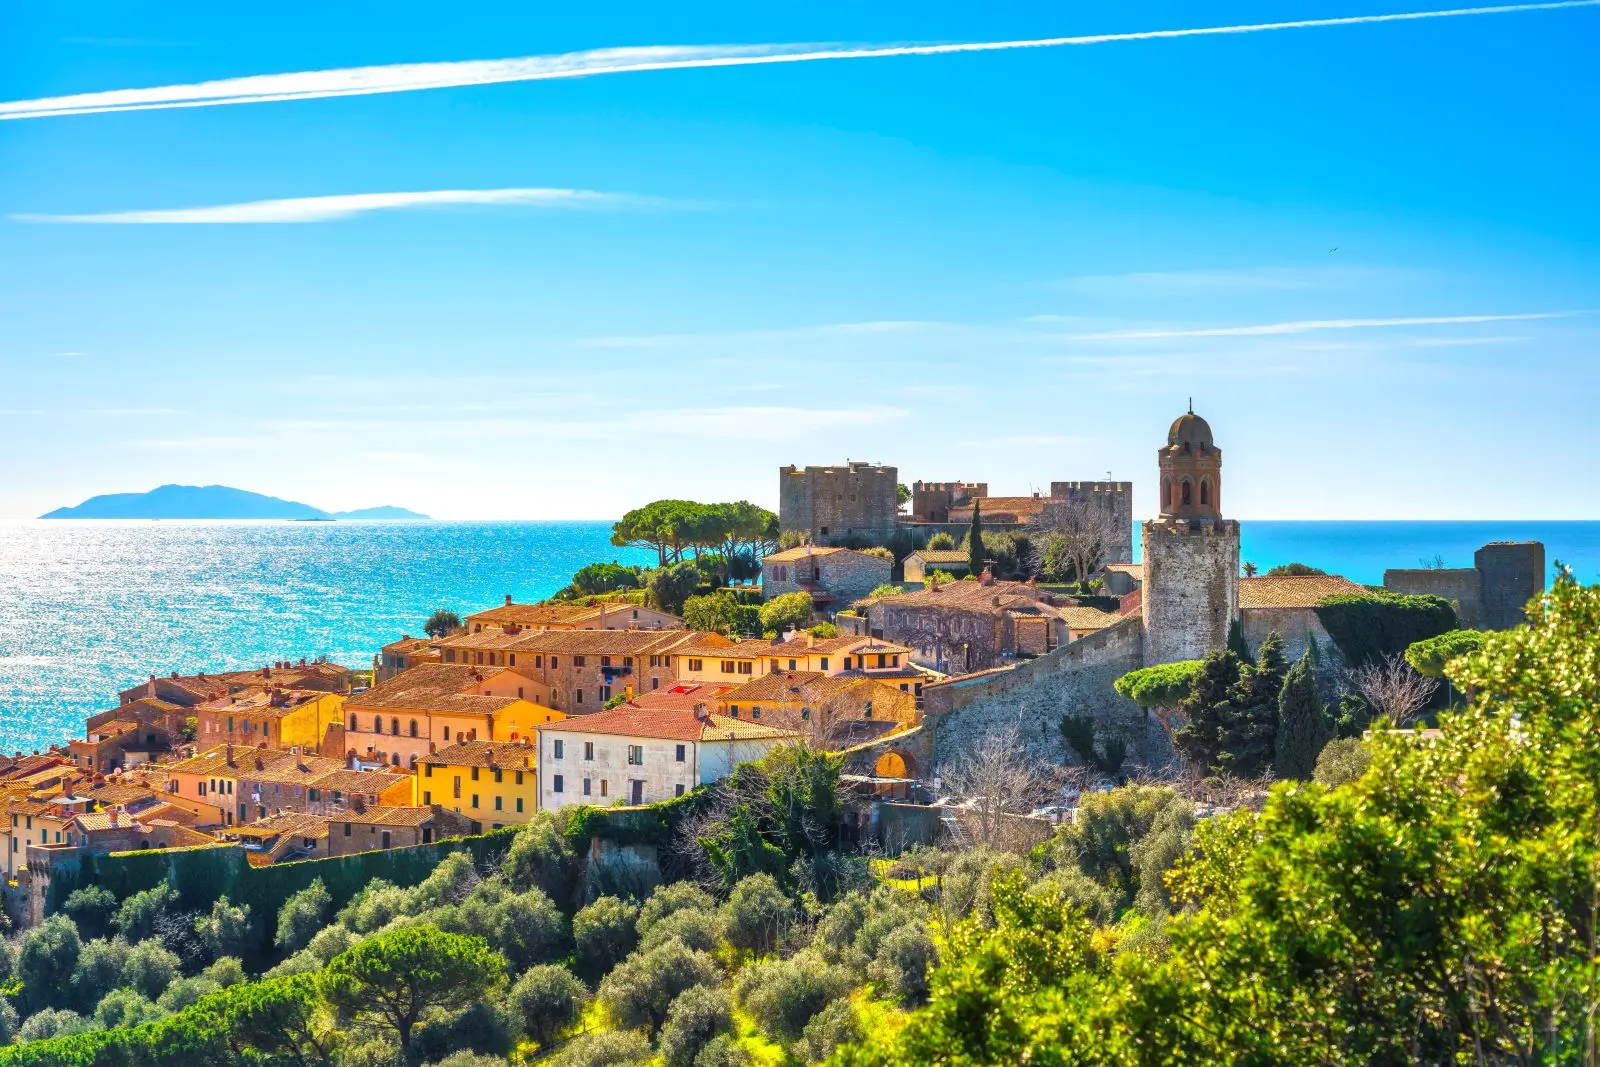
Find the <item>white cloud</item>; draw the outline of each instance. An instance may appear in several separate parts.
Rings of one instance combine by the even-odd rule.
[[[1415,326],[1476,324],[1498,322],[1554,319],[1591,313],[1583,310],[1517,314],[1314,320],[1218,327],[1170,329],[1166,328],[1139,328],[1079,334],[1070,339],[1079,341],[1122,340],[1288,335],[1331,330],[1390,328]]]
[[[286,101],[658,70],[927,55],[1070,46],[1214,35],[1226,35],[1590,7],[1600,0],[1557,0],[1550,2],[1447,9],[1430,11],[1005,41],[850,47],[824,47],[804,43],[629,47],[503,59],[401,64],[248,76],[191,84],[96,92],[0,103],[0,119],[19,119],[93,113]]]
[[[1326,288],[1394,278],[1419,273],[1388,268],[1353,266],[1220,268],[1170,271],[1150,271],[1068,277],[1049,284],[1051,288],[1099,296],[1211,296],[1223,294],[1284,292]]]
[[[11,216],[18,221],[39,223],[100,224],[235,224],[306,223],[338,220],[373,211],[469,205],[505,205],[575,209],[658,205],[665,202],[639,197],[586,190],[555,188],[503,188],[497,189],[420,191],[354,194],[267,200],[204,207],[83,214],[21,214]]]

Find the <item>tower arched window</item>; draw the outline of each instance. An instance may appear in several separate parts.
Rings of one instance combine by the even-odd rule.
[[[418,736],[418,723],[416,719],[411,719],[409,725],[409,735],[414,738]]]
[[[1186,480],[1181,483],[1181,505],[1187,507],[1192,505],[1192,483]]]
[[[1200,502],[1202,506],[1208,506],[1212,503],[1211,498],[1211,489],[1209,480],[1202,480],[1200,487]]]
[[[391,732],[393,736],[400,736],[400,723],[398,717],[393,717],[391,720]]]
[[[1168,507],[1173,506],[1175,502],[1173,492],[1173,487],[1170,478],[1163,478],[1161,484],[1161,502],[1163,506]]]
[[[358,728],[357,721],[357,717],[355,713],[351,713],[349,721],[349,727],[352,732],[356,731]]]

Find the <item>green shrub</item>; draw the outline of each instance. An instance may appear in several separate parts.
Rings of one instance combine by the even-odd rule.
[[[602,896],[578,912],[571,923],[575,949],[574,969],[578,976],[592,984],[598,981],[635,949],[639,940],[637,924],[640,909],[636,904],[610,896]]]
[[[94,1024],[102,1029],[136,1026],[162,1017],[164,1012],[148,999],[132,989],[123,988],[111,991],[99,1002],[94,1012]]]
[[[511,987],[507,1000],[508,1013],[527,1037],[546,1049],[564,1031],[578,1021],[586,995],[583,985],[563,966],[546,964],[530,968]]]
[[[252,940],[249,906],[239,907],[233,906],[224,895],[214,903],[209,914],[195,920],[195,930],[207,952],[214,959],[241,954],[249,948]]]
[[[1315,609],[1319,619],[1350,666],[1354,667],[1391,655],[1401,655],[1414,643],[1451,631],[1457,624],[1455,611],[1449,602],[1436,596],[1370,592],[1362,594],[1342,594],[1324,598]]]
[[[1476,652],[1482,647],[1486,635],[1479,631],[1456,629],[1412,644],[1406,648],[1404,655],[1407,662],[1419,673],[1431,678],[1443,678],[1446,666],[1454,659]]]
[[[124,983],[153,1000],[159,999],[169,986],[181,975],[181,960],[159,940],[152,938],[138,943],[128,955],[124,968]]]
[[[863,1037],[860,1021],[852,1004],[847,998],[840,998],[830,1003],[814,1016],[805,1026],[797,1052],[808,1063],[820,1063],[830,1059],[839,1048],[856,1043]]]
[[[17,1033],[17,1040],[23,1044],[69,1035],[84,1033],[94,1028],[94,1023],[67,1009],[46,1008],[29,1016],[21,1025]]]
[[[31,1009],[62,1005],[70,996],[72,979],[84,946],[72,921],[64,915],[53,915],[23,935],[17,962],[17,976],[22,982],[24,1003]]]
[[[894,929],[880,943],[877,954],[869,970],[869,977],[905,1008],[915,1008],[926,999],[928,992],[928,970],[937,962],[937,950],[924,924],[920,922],[909,922]]]
[[[118,905],[115,895],[102,886],[92,885],[75,890],[67,898],[61,910],[74,921],[82,937],[94,939],[106,936],[112,930],[112,921],[118,910]]]
[[[733,1025],[731,1006],[726,990],[709,986],[696,986],[686,990],[672,1002],[657,1044],[666,1067],[692,1067],[700,1053],[718,1035],[732,1032]]]
[[[723,924],[727,940],[735,948],[759,954],[770,953],[795,917],[792,903],[769,874],[757,874],[743,879],[734,886],[722,908]]]
[[[634,1031],[609,1031],[582,1035],[575,1039],[548,1061],[548,1067],[632,1067],[649,1063],[654,1056],[649,1041]]]
[[[665,1022],[670,1005],[682,992],[696,985],[718,985],[719,973],[712,956],[692,950],[674,938],[652,949],[639,951],[619,964],[599,985],[598,998],[621,1028],[646,1030],[653,1035]]]
[[[322,879],[317,877],[310,885],[291,896],[279,911],[276,930],[275,943],[278,948],[291,954],[305,947],[324,926],[331,907],[332,899]]]
[[[1334,787],[1356,780],[1362,776],[1371,762],[1372,757],[1370,749],[1358,738],[1342,738],[1330,741],[1325,745],[1317,759],[1313,776],[1315,781],[1325,786]]]
[[[756,963],[741,970],[735,983],[736,996],[763,1032],[772,1039],[786,1045],[799,1041],[807,1024],[830,1002],[848,992],[852,984],[846,971],[825,961],[820,955],[807,951],[786,959],[771,959]]]
[[[71,981],[71,1003],[81,1011],[92,1011],[105,995],[124,984],[124,973],[131,948],[124,942],[98,939],[83,945]]]
[[[759,618],[761,631],[782,633],[792,628],[799,629],[811,622],[814,610],[810,595],[805,592],[794,592],[776,596],[760,607]]]

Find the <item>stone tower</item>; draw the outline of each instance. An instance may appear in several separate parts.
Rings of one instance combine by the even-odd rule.
[[[1160,517],[1143,524],[1144,580],[1142,590],[1145,662],[1149,665],[1198,658],[1225,645],[1230,622],[1237,617],[1240,556],[1239,523],[1221,517],[1221,450],[1215,446],[1210,426],[1191,410],[1172,423],[1166,445],[1158,450]]]
[[[843,466],[797,468],[789,465],[780,468],[779,511],[781,529],[803,532],[812,543],[820,545],[856,542],[881,545],[894,534],[898,517],[897,468],[852,460]]]

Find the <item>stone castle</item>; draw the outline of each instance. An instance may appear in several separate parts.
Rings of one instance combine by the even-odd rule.
[[[899,513],[897,468],[852,460],[841,466],[781,467],[779,473],[779,515],[781,529],[803,532],[811,543],[820,545],[885,544],[900,530],[917,534],[924,540],[938,532],[948,532],[959,541],[970,525],[974,505],[979,507],[984,528],[999,532],[1052,522],[1052,512],[1085,503],[1100,512],[1107,533],[1102,563],[1132,562],[1132,483],[1124,481],[1052,481],[1048,496],[1038,493],[1020,497],[990,496],[988,483],[959,481],[917,482],[912,484],[909,515]]]

